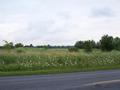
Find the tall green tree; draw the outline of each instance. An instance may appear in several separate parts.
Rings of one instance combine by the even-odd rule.
[[[83,49],[84,47],[84,42],[82,41],[77,41],[74,46],[77,48]]]
[[[96,48],[96,42],[93,40],[89,40],[89,41],[91,44],[92,48]]]
[[[9,51],[14,48],[13,42],[9,42],[4,40],[5,44],[4,43],[3,48]]]
[[[16,49],[17,48],[25,46],[21,43],[19,43],[15,44]]]
[[[103,51],[110,51],[114,49],[113,41],[113,37],[111,36],[106,35],[102,36],[102,37],[100,41],[100,46]]]
[[[113,41],[114,47],[115,50],[119,50],[120,52],[120,38],[119,37],[116,37],[116,39],[115,37]]]
[[[84,48],[86,44],[86,41],[77,41],[74,46],[81,49],[85,49]],[[92,48],[96,48],[96,42],[93,40],[88,40],[90,45]]]
[[[90,40],[86,41],[84,43],[84,48],[86,52],[91,52],[92,50],[92,44]]]

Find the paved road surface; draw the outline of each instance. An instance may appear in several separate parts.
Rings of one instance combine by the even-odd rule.
[[[5,77],[0,77],[0,90],[120,90],[120,70],[109,70],[111,71],[105,71],[89,72],[71,73],[63,74],[39,75],[27,76],[23,76]]]

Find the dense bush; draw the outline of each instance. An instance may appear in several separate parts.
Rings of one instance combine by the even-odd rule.
[[[91,52],[92,50],[92,44],[90,40],[86,41],[85,40],[84,47],[85,51],[87,52]]]
[[[9,53],[10,51],[10,50],[14,48],[13,43],[12,42],[4,41],[5,43],[3,46],[3,48],[7,50]]]
[[[103,50],[104,51],[110,51],[114,49],[113,41],[113,37],[112,36],[105,35],[101,38],[100,42],[102,51]]]
[[[113,49],[118,50],[120,51],[120,38],[118,37],[113,38],[112,36],[105,35],[103,36],[102,36],[101,40],[97,42],[93,41],[95,40],[90,40],[86,42],[87,41],[77,41],[74,46],[81,49],[85,49],[86,47],[86,50],[92,47],[92,48],[101,49],[103,51],[112,51]]]
[[[16,50],[17,53],[25,53],[25,50],[19,48],[19,49]]]
[[[81,48],[80,49],[84,48],[84,41],[77,41],[74,46],[77,48]]]
[[[16,49],[17,48],[25,46],[21,43],[19,43],[15,44]]]
[[[78,48],[83,49],[86,44],[86,41],[77,41],[74,46]],[[94,40],[89,40],[89,43],[92,48],[96,48],[96,44]]]
[[[114,37],[113,45],[114,43],[114,48],[115,50],[119,50],[120,52],[120,38],[116,37],[115,39]]]
[[[72,47],[68,48],[68,51],[71,52],[78,52],[79,50],[79,49],[75,47]]]

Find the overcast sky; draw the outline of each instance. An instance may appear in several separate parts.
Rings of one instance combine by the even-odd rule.
[[[25,44],[29,44],[32,43],[35,45],[45,44],[56,45],[73,45],[76,41],[81,40],[86,40],[90,39],[99,40],[102,35],[107,34],[114,36],[120,36],[120,0],[0,0],[0,44],[3,44],[3,40],[6,40],[11,41],[15,43],[21,42]]]

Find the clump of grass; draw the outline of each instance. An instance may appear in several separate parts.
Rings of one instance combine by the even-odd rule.
[[[15,52],[20,53],[25,53],[25,50],[24,50],[20,48],[15,50],[17,51]]]
[[[71,47],[67,49],[69,50],[67,51],[72,52],[79,52],[79,49],[75,47]]]

